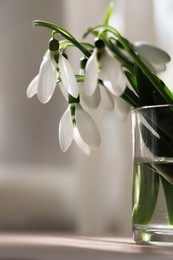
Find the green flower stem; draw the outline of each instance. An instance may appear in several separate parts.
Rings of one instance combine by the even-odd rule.
[[[141,60],[139,56],[135,53],[133,49],[126,39],[122,37],[120,33],[114,28],[110,26],[106,25],[101,25],[90,28],[89,28],[87,32],[84,34],[84,38],[85,37],[89,34],[99,30],[102,29],[103,39],[104,41],[104,31],[107,32],[111,32],[118,40],[123,47],[131,56],[134,60],[135,62],[154,86],[157,90],[163,97],[165,101],[169,104],[172,104],[173,102],[173,96],[169,89],[165,86],[161,85],[160,83],[155,76]]]
[[[67,48],[72,47],[74,47],[74,44],[69,40],[63,40],[59,42],[60,46],[60,49],[63,49],[64,53],[65,52]],[[85,42],[80,42],[80,46],[81,45],[87,49],[87,50],[92,51],[93,51],[94,47],[92,44]]]
[[[80,50],[81,50],[81,51],[86,57],[90,57],[91,54],[90,53],[85,47],[81,44],[66,30],[65,29],[58,26],[54,24],[44,21],[39,20],[35,20],[33,23],[34,26],[38,26],[48,28],[58,33],[64,37],[64,38],[68,40]]]
[[[168,221],[169,225],[173,225],[173,205],[172,201],[173,195],[173,185],[168,182],[165,178],[161,177],[161,179],[163,187],[165,198],[166,199],[167,211]]]

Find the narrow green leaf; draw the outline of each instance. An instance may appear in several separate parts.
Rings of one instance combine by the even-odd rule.
[[[135,165],[133,194],[133,207],[132,218],[133,224],[148,224],[150,221],[153,215],[155,209],[159,188],[159,176],[155,171],[150,165],[149,163],[140,163]]]
[[[130,72],[126,70],[123,70],[124,73],[127,79],[134,90],[138,95],[139,93],[137,81],[135,75],[134,75]]]
[[[173,225],[173,185],[169,183],[166,179],[162,177],[161,179],[162,183],[165,196],[167,209],[168,223],[169,225]],[[172,164],[171,165],[172,167]]]
[[[107,25],[109,24],[109,20],[111,16],[113,9],[114,4],[112,3],[110,3],[107,10],[104,20],[104,24]]]

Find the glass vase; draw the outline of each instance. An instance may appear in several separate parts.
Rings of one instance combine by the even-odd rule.
[[[160,105],[156,106],[149,106],[137,108],[132,111],[133,149],[133,173],[132,216],[133,236],[135,243],[152,243],[162,244],[171,243],[173,246],[173,105]]]

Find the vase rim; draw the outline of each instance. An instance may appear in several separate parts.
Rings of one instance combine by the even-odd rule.
[[[158,108],[165,107],[163,108],[168,107],[173,107],[173,104],[160,104],[158,105],[153,105],[143,106],[137,107],[132,109],[132,112],[135,111],[133,112],[147,109]]]

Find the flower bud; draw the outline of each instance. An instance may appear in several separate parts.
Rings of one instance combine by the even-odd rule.
[[[52,51],[58,51],[59,49],[59,41],[57,39],[51,38],[49,42],[49,50]]]
[[[96,38],[94,43],[96,48],[100,49],[105,48],[105,44],[103,40]]]

